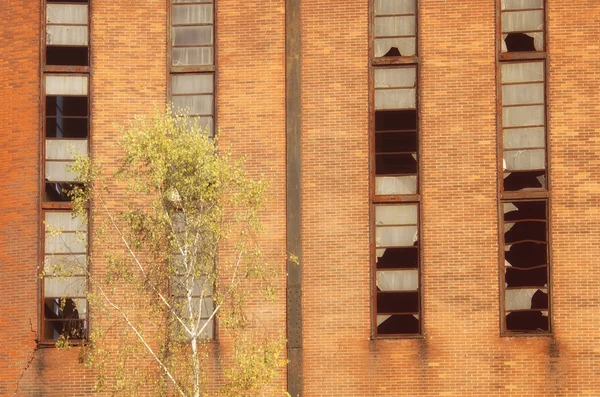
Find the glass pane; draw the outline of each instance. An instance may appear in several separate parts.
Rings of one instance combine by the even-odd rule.
[[[383,291],[414,291],[418,290],[418,269],[412,269],[408,270],[377,271],[377,287]]]
[[[84,25],[88,23],[88,5],[63,4],[47,4],[47,24],[80,24]]]
[[[192,96],[175,96],[172,98],[174,110],[177,112],[181,111],[187,114],[198,115],[211,115],[213,111],[213,95],[194,95]]]
[[[532,104],[537,104],[544,103],[545,94],[544,93],[544,83],[537,83],[535,84],[524,84],[504,85],[502,88],[502,103],[504,106],[509,105]]]
[[[190,27],[172,27],[172,41],[173,45],[213,45],[213,26],[192,26]]]
[[[213,93],[213,73],[209,74],[173,75],[172,80],[172,94]]]
[[[214,322],[212,319],[208,324],[201,336],[201,338],[212,339],[213,339],[214,331]],[[201,322],[201,327],[204,323],[205,325],[207,321],[206,320]]]
[[[378,15],[401,14],[411,14],[415,13],[416,9],[416,0],[374,0],[374,6],[375,14]]]
[[[376,194],[379,195],[406,194],[417,194],[417,176],[406,176],[386,177],[382,177],[378,176],[376,179]]]
[[[537,62],[504,63],[501,67],[502,73],[502,83],[507,83],[530,82],[537,81],[544,82],[544,62]]]
[[[86,296],[87,289],[86,286],[87,281],[85,277],[68,277],[66,278],[44,277],[44,297],[62,297],[66,296],[77,297],[82,297]]]
[[[411,109],[416,107],[416,90],[414,89],[396,89],[376,90],[375,95],[375,109]]]
[[[88,92],[88,83],[87,76],[78,76],[56,75],[47,75],[45,80],[46,84],[46,95],[58,95],[87,96]]]
[[[69,45],[88,46],[88,26],[69,26],[51,25],[47,25],[46,30],[47,31],[46,40],[46,45]]]
[[[416,34],[415,29],[415,16],[396,16],[394,17],[383,17],[375,18],[375,37],[392,36],[413,36]]]
[[[75,154],[80,154],[87,155],[88,140],[66,140],[46,140],[46,159],[59,160],[72,160],[75,158]]]
[[[510,171],[521,170],[537,170],[545,168],[545,149],[534,149],[532,150],[505,151],[504,154],[505,169]]]
[[[510,107],[502,109],[503,125],[505,127],[519,127],[545,125],[545,105],[536,105],[534,106]]]
[[[70,182],[77,181],[77,174],[67,168],[74,163],[71,161],[47,161],[45,165],[45,177],[47,181]]]
[[[394,56],[411,56],[416,54],[416,38],[382,38],[380,39],[375,39],[375,57]]]
[[[67,277],[86,274],[87,264],[87,257],[84,255],[72,255],[47,255],[44,260],[44,271],[45,275],[50,276],[54,275],[61,277]]]
[[[411,67],[409,68],[378,68],[374,70],[375,88],[411,88],[416,86],[416,68]]]
[[[172,48],[172,65],[175,66],[200,65],[213,65],[213,47],[191,47],[189,48]]]
[[[518,148],[536,148],[545,147],[545,127],[535,127],[533,128],[513,129],[503,130],[503,146],[505,149]]]
[[[543,8],[543,0],[502,0],[502,10],[517,9],[524,9]]]
[[[376,245],[379,247],[403,247],[413,246],[418,240],[418,233],[417,226],[387,226],[382,227],[380,226],[376,228]]]
[[[83,231],[87,230],[87,219],[78,215],[75,215],[75,213],[66,211],[55,212],[47,211],[45,214],[45,222],[51,227],[45,230],[49,230],[52,228],[56,230],[67,231]]]
[[[418,214],[417,204],[403,204],[399,205],[379,205],[375,206],[376,225],[412,225],[417,224]]]
[[[46,233],[45,240],[45,253],[48,254],[59,253],[76,254],[86,254],[87,240],[87,233],[81,232],[72,232],[70,233],[62,233],[56,234]]]
[[[199,4],[195,5],[184,5],[174,6],[172,16],[173,20],[173,24],[188,24],[213,23],[213,8],[212,4]]]
[[[377,315],[377,333],[381,335],[408,334],[419,334],[419,324],[418,315],[406,314],[408,315]]]
[[[535,10],[533,11],[509,12],[502,12],[502,32],[536,31],[543,30],[543,10]]]

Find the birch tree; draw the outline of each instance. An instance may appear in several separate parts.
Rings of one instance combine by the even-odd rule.
[[[265,192],[265,182],[253,178],[245,171],[243,160],[235,159],[218,145],[218,139],[209,137],[192,119],[166,111],[147,118],[137,118],[122,130],[122,137],[118,145],[122,155],[112,173],[85,157],[79,157],[73,167],[81,183],[70,192],[77,215],[91,218],[95,257],[87,258],[89,263],[91,331],[89,341],[82,350],[81,359],[98,373],[97,389],[124,395],[136,395],[152,391],[153,395],[208,396],[255,396],[268,394],[265,387],[286,363],[283,356],[285,342],[280,335],[270,335],[251,325],[251,319],[244,309],[247,299],[273,299],[273,290],[269,283],[274,271],[263,260],[258,242],[261,229],[259,213]],[[231,351],[218,372],[213,365],[217,355],[214,342],[215,323],[227,338]],[[58,342],[68,347],[70,336],[66,335]],[[135,363],[151,362],[150,371]]]

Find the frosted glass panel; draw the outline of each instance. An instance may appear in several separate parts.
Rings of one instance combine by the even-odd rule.
[[[504,155],[505,169],[509,171],[522,170],[534,170],[545,169],[545,149],[534,149],[532,150],[504,151]]]
[[[67,212],[63,211],[59,212],[51,212],[49,211],[45,213],[45,220],[48,225],[55,229],[66,231],[74,231],[79,230],[84,231],[87,227],[87,219],[78,215],[72,216],[75,214],[72,212]]]
[[[511,129],[503,131],[503,145],[504,149],[519,148],[524,148],[545,147],[545,131],[544,127],[533,127],[535,128]]]
[[[376,246],[393,247],[404,247],[413,246],[418,239],[417,226],[394,226],[390,227],[376,227]]]
[[[375,207],[376,213],[376,225],[410,225],[417,224],[417,204],[403,204],[401,205],[378,205]]]
[[[533,11],[511,12],[506,12],[502,13],[502,32],[530,31],[543,30],[543,10],[535,10]]]
[[[531,126],[544,125],[544,105],[537,105],[533,106],[512,107],[503,108],[503,127],[520,127]]]
[[[70,161],[47,161],[46,164],[45,176],[48,181],[67,182],[72,182],[77,181],[77,174],[67,168],[74,162]]]
[[[209,65],[213,64],[213,47],[192,47],[190,48],[173,48],[172,55],[172,65],[175,66],[198,65]]]
[[[55,253],[86,254],[87,238],[87,233],[83,232],[72,232],[70,233],[46,233],[45,238],[45,254],[51,254]]]
[[[416,81],[416,68],[412,67],[408,68],[378,68],[374,70],[375,88],[390,88],[395,87],[410,88],[415,87]]]
[[[172,16],[173,20],[173,24],[188,24],[213,23],[213,6],[210,4],[199,4],[195,5],[188,5],[174,6]]]
[[[172,98],[175,111],[182,111],[188,114],[197,115],[208,115],[212,114],[213,108],[213,95],[194,95],[192,96],[176,96]]]
[[[213,26],[192,26],[190,27],[174,27],[172,31],[172,39],[173,45],[213,45]]]
[[[47,32],[46,45],[63,45],[84,46],[88,45],[88,26],[71,26],[49,25],[46,27]]]
[[[46,298],[51,297],[59,297],[76,296],[80,297],[86,295],[86,277],[68,277],[66,278],[44,277],[44,294]]]
[[[415,16],[397,16],[395,17],[383,17],[375,18],[375,37],[388,36],[415,36]]]
[[[379,195],[402,194],[417,194],[417,180],[416,176],[398,176],[396,177],[376,177],[376,194]]]
[[[191,75],[174,75],[172,78],[172,94],[180,94],[203,93],[213,93],[213,74],[193,74]]]
[[[64,4],[47,4],[47,9],[46,18],[48,24],[79,24],[86,25],[88,22],[88,5]]]
[[[85,270],[87,267],[87,259],[86,255],[48,255],[45,257],[44,270],[45,274],[50,276],[55,275],[64,277],[67,276],[84,275],[86,274]]]
[[[524,62],[522,63],[508,63],[502,64],[502,82],[506,83],[531,82],[536,81],[544,81],[544,62]]]
[[[375,109],[414,109],[416,106],[416,90],[414,89],[398,89],[376,90],[375,95]]]
[[[87,148],[88,144],[87,140],[46,140],[46,159],[57,160],[73,160],[76,153],[87,155]]]
[[[505,105],[536,104],[544,103],[544,83],[536,83],[534,84],[524,84],[504,85],[502,88],[502,104]]]
[[[380,39],[375,39],[375,57],[381,57],[385,56],[388,52],[393,47],[397,48],[402,56],[411,56],[416,54],[416,42],[415,38],[382,38]]]
[[[401,14],[408,14],[415,13],[416,9],[416,0],[374,0],[374,6],[375,14],[378,15]]]
[[[414,291],[418,290],[418,269],[409,269],[407,270],[377,271],[377,287],[383,291]]]
[[[46,75],[46,95],[74,95],[85,96],[88,92],[88,85],[87,76],[77,76],[55,75]]]
[[[502,0],[502,10],[519,9],[524,9],[543,8],[543,0]]]

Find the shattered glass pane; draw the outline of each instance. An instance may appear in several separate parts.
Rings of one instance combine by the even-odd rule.
[[[529,311],[525,312],[516,312],[508,313],[506,317],[506,327],[508,331],[522,332],[533,331],[548,331],[549,329],[548,313],[541,311]]]
[[[377,256],[376,261],[377,269],[397,269],[401,268],[412,269],[417,269],[419,264],[418,255],[418,246],[411,246],[413,247],[389,248],[379,248],[375,251]]]
[[[375,57],[394,56],[412,56],[416,54],[416,40],[413,36],[409,38],[375,38]],[[398,53],[396,54],[389,53],[394,47]]]
[[[504,191],[515,191],[533,189],[545,189],[546,185],[545,170],[538,171],[526,171],[504,172]]]
[[[534,288],[532,289],[524,288],[518,289],[507,289],[505,292],[505,309],[508,311],[516,310],[539,309],[548,309],[548,295],[546,289],[540,289]]]
[[[377,292],[377,306],[378,314],[408,313],[418,313],[419,309],[419,295],[417,291],[413,292]]]
[[[57,298],[46,298],[44,301],[45,305],[44,316],[47,319],[85,319],[87,311],[87,300],[79,298],[80,299],[64,298],[65,299]]]
[[[529,149],[523,150],[504,151],[504,155],[505,169],[509,171],[522,170],[541,170],[545,168],[545,149]]]
[[[547,287],[548,282],[547,271],[547,266],[535,267],[528,269],[524,269],[507,266],[505,274],[506,287],[524,287],[528,286]]]
[[[411,174],[417,174],[417,165],[416,154],[380,154],[376,156],[376,175]]]
[[[408,315],[377,315],[377,333],[381,335],[404,334],[419,334],[419,324],[418,315],[406,314]]]
[[[182,48],[172,48],[172,65],[175,66],[202,65],[213,65],[213,47],[184,47]]]

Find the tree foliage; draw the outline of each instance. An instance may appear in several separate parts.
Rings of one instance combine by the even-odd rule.
[[[281,335],[269,335],[253,326],[245,310],[245,302],[259,295],[266,299],[273,299],[273,291],[269,284],[274,272],[263,260],[258,242],[262,230],[259,215],[266,187],[263,181],[252,178],[245,169],[243,159],[235,159],[191,119],[166,111],[147,118],[138,117],[122,130],[122,138],[118,144],[121,157],[103,168],[86,157],[79,157],[73,166],[81,183],[70,192],[77,214],[91,217],[94,234],[93,256],[88,259],[94,271],[87,272],[91,283],[89,296],[92,331],[81,358],[99,374],[97,388],[114,394],[135,395],[151,389],[157,395],[174,393],[184,396],[250,396],[263,395],[265,387],[285,364]],[[212,338],[216,318],[221,332],[231,340],[228,366],[224,367]],[[141,365],[145,361],[155,365]]]

